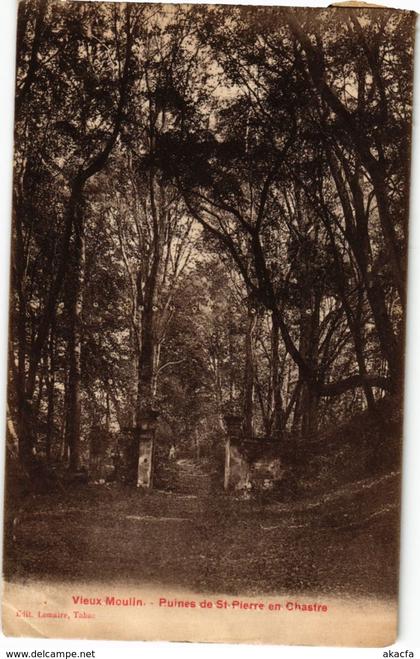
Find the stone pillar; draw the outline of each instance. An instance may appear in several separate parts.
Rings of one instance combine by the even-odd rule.
[[[248,465],[241,451],[242,429],[242,417],[237,415],[225,415],[224,420],[227,431],[227,438],[225,448],[225,457],[224,490],[239,490],[244,487],[248,476]]]
[[[153,476],[154,446],[157,422],[158,416],[158,412],[152,410],[142,415],[137,431],[139,452],[138,450],[137,481],[137,486],[146,489],[151,489],[153,486]]]

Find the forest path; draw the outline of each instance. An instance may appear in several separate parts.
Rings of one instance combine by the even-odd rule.
[[[169,461],[161,467],[156,480],[159,488],[174,492],[204,496],[210,496],[215,490],[215,481],[220,480],[221,485],[221,478],[213,462],[206,458],[182,458]]]
[[[395,503],[400,481],[396,473],[381,478],[350,484],[339,491],[300,502],[280,503],[258,500],[245,501],[222,493],[209,495],[156,491],[145,493],[117,486],[86,486],[73,490],[71,497],[44,495],[34,496],[16,520],[13,554],[6,572],[14,578],[43,577],[64,580],[106,581],[115,579],[192,588],[199,591],[256,594],[285,591],[302,592],[306,591],[331,593],[388,594],[395,592],[398,538],[391,530],[397,528],[398,512]]]

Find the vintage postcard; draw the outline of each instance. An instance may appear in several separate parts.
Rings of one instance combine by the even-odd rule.
[[[4,546],[3,629],[14,636],[369,646],[389,645],[396,638],[397,614],[407,244],[415,13],[367,6],[306,9],[289,7],[149,4],[63,0],[22,0],[18,10],[14,170]]]

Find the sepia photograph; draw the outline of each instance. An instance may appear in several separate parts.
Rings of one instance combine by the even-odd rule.
[[[3,626],[7,635],[22,636],[374,646],[392,643],[397,636],[407,260],[415,12],[377,7],[302,8],[265,6],[147,4],[66,0],[21,0],[18,10],[10,293],[3,577]]]

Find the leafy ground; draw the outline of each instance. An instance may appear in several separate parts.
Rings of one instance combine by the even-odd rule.
[[[118,485],[83,485],[59,493],[30,495],[14,517],[14,537],[5,560],[6,576],[13,579],[44,577],[66,580],[122,581],[171,585],[207,592],[258,594],[284,591],[376,595],[391,595],[397,591],[398,523],[399,475],[391,472],[380,477],[356,481],[326,494],[283,503],[266,500],[244,500],[223,494],[186,494],[157,491],[145,493]]]

